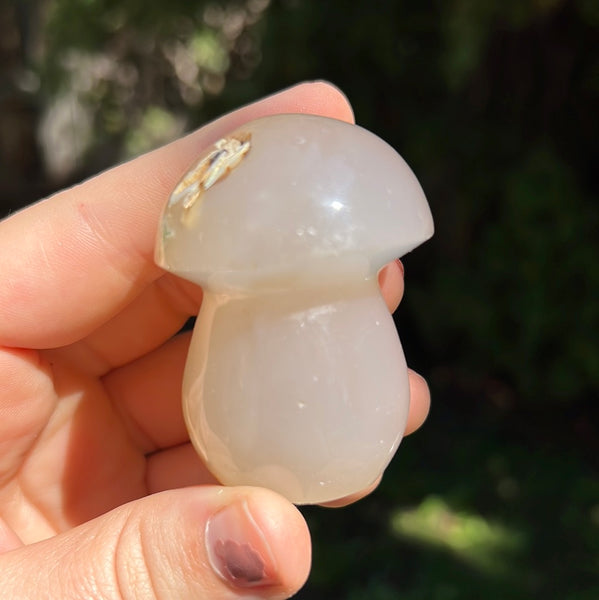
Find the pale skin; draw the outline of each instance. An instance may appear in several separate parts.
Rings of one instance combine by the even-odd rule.
[[[271,491],[254,488],[223,488],[212,478],[191,447],[181,414],[180,387],[189,334],[173,337],[190,315],[197,314],[203,296],[200,289],[161,271],[152,259],[159,212],[178,180],[201,151],[233,129],[254,118],[284,112],[304,112],[353,121],[353,113],[343,94],[325,82],[297,86],[231,113],[184,138],[29,207],[0,222],[0,516],[0,589],[4,598],[107,599],[237,598],[249,593],[215,573],[206,555],[205,522],[225,507],[243,503],[261,533],[261,542],[270,548],[269,581],[250,590],[254,598],[288,598],[306,581],[310,566],[310,539],[306,525],[296,508]],[[415,431],[427,417],[430,401],[428,386],[420,376],[410,371],[411,405],[406,434]],[[390,311],[396,310],[404,291],[402,263],[393,262],[380,273],[379,282]],[[371,492],[375,485],[360,494],[333,504],[341,507]]]

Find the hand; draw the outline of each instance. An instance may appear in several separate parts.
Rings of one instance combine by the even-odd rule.
[[[180,409],[180,386],[189,335],[173,337],[189,316],[198,312],[202,290],[161,271],[153,262],[155,232],[163,203],[193,158],[210,144],[248,120],[280,112],[309,112],[351,121],[352,111],[342,95],[326,83],[303,84],[234,112],[176,142],[40,202],[0,222],[0,558],[0,586],[3,598],[88,598],[119,599],[233,598],[249,594],[265,598],[284,598],[296,592],[308,576],[310,564],[309,532],[298,510],[271,491],[254,488],[225,488],[217,485],[190,446]],[[408,431],[416,429],[427,415],[429,391],[421,377],[411,373],[412,399]],[[397,261],[381,272],[381,287],[391,310],[398,305],[404,288],[401,267]]]

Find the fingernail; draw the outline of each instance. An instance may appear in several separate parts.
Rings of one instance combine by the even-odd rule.
[[[405,269],[403,264],[401,260],[399,259],[395,259],[395,261],[399,267],[402,275],[403,277],[405,274]]]
[[[215,572],[226,582],[234,587],[245,588],[274,585],[278,583],[272,554],[264,535],[251,514],[248,504],[244,501],[227,506],[216,513],[207,522],[205,534],[205,539],[208,557],[211,565]]]
[[[388,271],[391,265],[394,263],[397,265],[401,273],[402,277],[404,276],[404,268],[403,264],[400,259],[395,259],[392,263],[387,264],[379,273],[379,284],[382,288],[385,284],[389,274]]]

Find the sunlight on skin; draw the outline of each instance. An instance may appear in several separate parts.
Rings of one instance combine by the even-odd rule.
[[[14,598],[40,577],[48,579],[48,564],[58,573],[72,569],[73,552],[85,546],[83,570],[101,550],[100,564],[112,565],[115,540],[127,523],[146,524],[149,514],[161,528],[163,512],[175,510],[157,491],[214,481],[190,446],[180,410],[181,379],[189,335],[172,338],[201,303],[201,291],[161,271],[152,261],[156,226],[164,200],[198,151],[249,119],[279,112],[312,112],[351,121],[353,116],[345,98],[332,86],[318,83],[302,85],[230,114],[176,142],[116,168],[17,213],[0,223],[0,254],[3,258],[0,291],[0,370],[3,386],[0,394],[0,559]],[[174,491],[180,503],[201,501],[201,519],[226,498],[261,497],[264,509],[257,508],[282,558],[293,549],[295,561],[280,560],[280,594],[290,595],[301,586],[309,570],[309,535],[292,506],[264,490],[207,486]],[[390,311],[396,307],[404,291],[400,263],[392,263],[381,275],[381,286]],[[408,429],[419,427],[428,412],[429,394],[418,378],[410,377],[412,400]],[[44,539],[35,551],[26,546],[14,553],[1,552]],[[293,533],[286,537],[283,522],[294,521]],[[179,516],[177,531],[186,532],[184,515]],[[198,515],[189,513],[186,518],[197,521]]]

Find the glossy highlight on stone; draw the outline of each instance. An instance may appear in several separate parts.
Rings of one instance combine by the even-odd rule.
[[[207,150],[184,177],[165,206],[158,231],[156,258],[158,265],[204,287],[204,301],[194,329],[183,384],[184,413],[192,442],[212,472],[225,484],[265,486],[299,504],[328,502],[362,490],[378,478],[394,455],[405,429],[409,400],[407,368],[395,327],[378,287],[377,274],[385,264],[411,250],[433,235],[433,223],[426,199],[416,178],[402,158],[384,141],[358,126],[322,117],[292,114],[267,117],[248,123]]]

